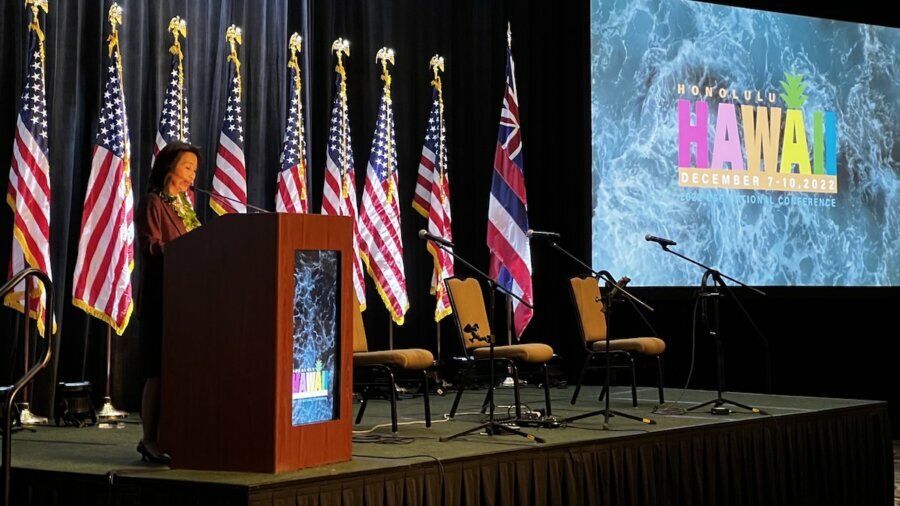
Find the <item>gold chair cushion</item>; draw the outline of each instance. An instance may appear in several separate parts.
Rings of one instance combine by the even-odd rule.
[[[423,349],[396,349],[398,350],[378,351],[354,352],[353,359],[355,366],[374,365],[382,364],[394,366],[409,370],[422,370],[434,365],[434,359],[433,355],[429,350]]]
[[[553,356],[553,350],[549,345],[538,343],[495,346],[494,353],[494,358],[503,358],[512,359],[528,363],[547,363]],[[473,354],[476,359],[490,359],[490,347],[481,347],[473,350]]]
[[[653,337],[638,337],[634,338],[611,339],[609,343],[609,347],[610,351],[628,351],[648,355],[661,355],[665,349],[665,342],[659,338]],[[592,341],[592,350],[595,352],[602,352],[606,351],[606,340]]]

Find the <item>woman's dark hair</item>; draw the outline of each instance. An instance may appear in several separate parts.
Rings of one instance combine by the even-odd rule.
[[[180,141],[173,141],[165,146],[158,154],[151,170],[147,188],[148,193],[164,190],[165,179],[167,175],[174,167],[179,157],[186,152],[192,153],[198,158],[198,165],[201,159],[199,147]]]

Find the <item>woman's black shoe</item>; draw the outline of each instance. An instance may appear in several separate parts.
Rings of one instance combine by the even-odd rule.
[[[142,456],[142,460],[154,464],[171,464],[171,457],[167,453],[163,453],[156,455],[149,451],[144,444],[143,441],[140,441],[137,446],[137,450]]]

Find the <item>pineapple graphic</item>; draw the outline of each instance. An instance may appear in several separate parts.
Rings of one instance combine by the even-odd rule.
[[[781,162],[778,172],[785,173],[794,172],[793,168],[796,164],[799,174],[811,174],[810,157],[801,108],[809,98],[804,93],[807,88],[807,84],[803,82],[803,74],[784,72],[785,79],[780,81],[783,91],[780,96],[788,108],[785,118],[785,123]]]

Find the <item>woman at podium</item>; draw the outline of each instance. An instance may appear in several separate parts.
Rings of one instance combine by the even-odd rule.
[[[143,266],[138,297],[138,316],[140,323],[140,349],[145,378],[141,408],[143,427],[143,436],[137,447],[142,459],[151,463],[168,464],[172,458],[158,446],[158,431],[160,415],[160,406],[163,300],[163,266],[165,247],[167,243],[200,226],[188,192],[194,181],[200,158],[199,149],[193,145],[176,141],[165,146],[159,153],[151,169],[147,192],[140,200],[135,218],[135,223],[140,250],[140,260]]]

